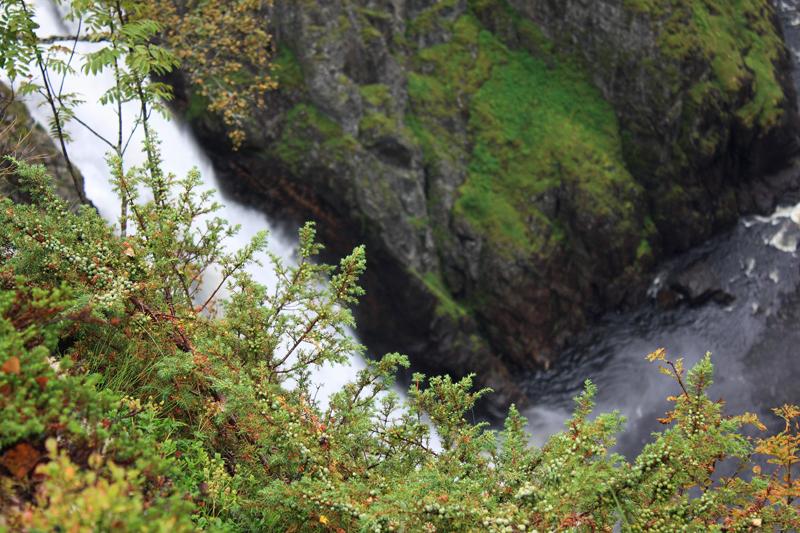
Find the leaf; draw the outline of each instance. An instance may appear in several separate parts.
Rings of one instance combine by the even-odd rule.
[[[19,357],[13,356],[7,360],[0,369],[3,372],[7,374],[14,374],[19,375],[21,372],[21,367]]]
[[[0,464],[10,471],[13,476],[18,479],[23,479],[36,465],[42,457],[41,453],[28,443],[24,442],[5,452],[0,460]]]
[[[746,412],[739,417],[740,422],[743,424],[749,424],[754,426],[758,428],[759,430],[764,431],[766,430],[766,426],[761,422],[756,414],[748,412]]]
[[[664,348],[660,348],[652,352],[646,356],[646,359],[651,362],[658,361],[666,361],[666,351]]]

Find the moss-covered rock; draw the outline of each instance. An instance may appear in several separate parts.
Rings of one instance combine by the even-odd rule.
[[[0,82],[0,196],[7,196],[18,202],[29,200],[27,196],[18,186],[16,177],[11,171],[12,166],[3,161],[4,156],[12,156],[23,161],[44,164],[53,178],[57,194],[71,205],[76,207],[81,201],[62,154],[52,141],[45,130],[35,122],[23,104],[17,100],[6,85]],[[81,178],[81,188],[83,183]]]
[[[797,116],[794,91],[789,76],[791,68],[772,0],[605,0],[589,11],[578,2],[529,2],[510,0],[527,18],[538,23],[559,48],[582,58],[596,85],[616,111],[621,126],[625,162],[632,175],[645,188],[659,236],[659,247],[668,252],[682,249],[704,239],[736,219],[739,213],[754,208],[747,194],[738,194],[738,203],[730,201],[730,194],[757,176],[777,170],[796,149]]]
[[[233,188],[276,215],[318,219],[332,254],[366,241],[370,259],[359,333],[375,352],[404,348],[419,368],[462,375],[473,370],[501,392],[494,401],[523,400],[508,370],[550,363],[560,347],[594,315],[636,295],[642,275],[663,253],[696,243],[755,206],[747,192],[749,179],[782,165],[794,151],[795,104],[787,76],[788,62],[771,4],[765,0],[598,0],[591,10],[579,0],[415,0],[400,4],[386,0],[338,0],[322,2],[276,2],[273,14],[280,88],[255,118],[248,145],[233,159],[218,143],[222,128],[208,117],[194,121]]]

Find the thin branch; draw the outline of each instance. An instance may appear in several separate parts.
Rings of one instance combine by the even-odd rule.
[[[119,163],[119,172],[121,176],[124,175],[124,163],[123,159],[124,155],[123,142],[123,124],[122,101],[120,68],[116,54],[114,56],[113,65],[115,81],[116,98],[117,108],[116,112],[118,121],[118,134],[116,150]],[[121,203],[120,216],[120,233],[123,238],[127,235],[128,207],[129,197],[123,192],[120,199]],[[115,29],[113,21],[113,17],[109,17],[109,26],[113,36]],[[117,51],[117,45],[116,40],[112,40],[112,47],[115,52]],[[131,134],[132,135],[135,130],[135,124]],[[125,148],[128,148],[126,143]]]
[[[108,145],[110,148],[116,152],[116,147],[106,138],[101,134],[95,130],[85,122],[77,116],[73,116],[72,119],[82,126],[95,136],[101,141]],[[59,102],[63,107],[63,104],[59,96]]]
[[[131,141],[133,136],[138,128],[139,124],[139,120],[137,120],[137,122],[136,120],[133,128],[132,128],[127,140],[124,145],[124,146],[122,150],[122,157],[126,153],[128,146]]]
[[[78,41],[82,26],[82,17],[78,21],[78,26],[69,58],[67,63],[67,67],[63,74],[58,93],[58,97],[60,101],[63,91],[63,87],[73,59],[75,55]]]
[[[242,258],[242,260],[232,266],[233,267],[224,272],[222,279],[207,299],[202,305],[198,312],[201,312],[212,302],[219,290],[223,287],[225,283],[231,276],[242,268],[252,258],[252,254],[248,254]]]
[[[52,92],[48,74],[40,48],[37,44],[34,48],[38,67],[42,75],[45,88],[47,95],[47,99],[54,117],[58,139],[66,165],[71,176],[75,190],[81,203],[87,203],[87,199],[75,169],[72,164],[68,154],[62,128],[60,115],[56,106],[55,98]],[[21,1],[20,4],[23,12],[27,17],[32,18],[24,1]],[[36,39],[35,33],[31,30],[32,36]]]
[[[75,40],[77,42],[88,43],[107,42],[109,39],[96,37],[88,38],[78,38],[77,36],[67,35],[51,35],[53,36],[41,37],[37,37],[36,39],[39,44],[51,44],[61,42],[66,42]]]
[[[304,341],[319,321],[325,317],[325,313],[323,313],[316,316],[308,325],[302,334],[298,337],[282,359],[271,366],[274,373],[279,373],[278,368],[289,359],[292,354]]]

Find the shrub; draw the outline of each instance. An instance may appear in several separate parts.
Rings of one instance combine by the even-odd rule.
[[[595,387],[588,382],[564,431],[539,448],[529,446],[523,417],[512,407],[502,432],[467,420],[473,404],[485,391],[471,391],[471,380],[415,375],[404,402],[392,391],[395,372],[409,362],[395,353],[373,361],[325,404],[316,398],[310,368],[323,363],[341,364],[361,348],[345,335],[364,265],[364,249],[358,248],[336,268],[313,261],[320,248],[310,224],[300,231],[300,262],[294,267],[272,258],[280,282],[268,291],[239,270],[264,246],[261,237],[243,251],[225,255],[221,239],[202,240],[192,213],[205,212],[208,205],[194,195],[194,177],[168,182],[177,191],[159,206],[154,200],[131,205],[147,226],[124,238],[116,235],[91,208],[73,214],[51,192],[43,168],[14,162],[35,203],[23,206],[4,199],[0,205],[0,426],[0,499],[5,527],[44,531],[57,524],[78,529],[202,528],[232,530],[457,531],[612,530],[615,524],[632,531],[793,529],[800,526],[800,515],[794,502],[800,488],[791,471],[798,459],[800,410],[792,405],[775,410],[786,422],[783,432],[764,438],[747,437],[743,425],[765,429],[754,415],[726,416],[721,403],[707,399],[713,369],[709,355],[688,372],[661,349],[650,355],[677,384],[674,407],[661,421],[667,426],[631,463],[611,451],[624,422],[618,414],[592,415]],[[214,264],[230,279],[230,297],[215,314],[212,303],[196,305],[192,279]],[[738,463],[733,476],[719,475],[720,463]],[[222,220],[210,226],[225,235]]]

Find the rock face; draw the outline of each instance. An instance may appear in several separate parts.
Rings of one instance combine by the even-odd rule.
[[[11,93],[7,86],[0,83],[0,159],[7,155],[30,162],[44,164],[54,179],[55,192],[70,205],[74,207],[80,203],[80,198],[76,191],[65,161],[61,153],[52,141],[45,130],[34,121],[23,104],[15,101],[11,102]],[[15,176],[11,174],[6,176],[7,163],[0,161],[0,196],[7,196],[18,202],[28,201],[26,194],[18,187]]]
[[[524,400],[513,380],[514,371],[550,363],[569,338],[599,313],[639,297],[643,273],[660,257],[697,243],[733,222],[741,213],[772,207],[756,177],[784,167],[797,150],[795,96],[790,81],[790,63],[769,1],[681,0],[277,0],[269,17],[277,43],[276,70],[281,89],[270,95],[266,109],[254,112],[246,145],[236,154],[224,145],[225,132],[220,120],[204,111],[202,100],[178,86],[187,114],[232,192],[260,207],[277,219],[315,219],[330,253],[339,255],[357,243],[366,242],[370,264],[366,281],[367,296],[359,310],[360,334],[374,352],[405,350],[419,369],[460,375],[477,371],[481,383],[495,387],[494,407]]]

